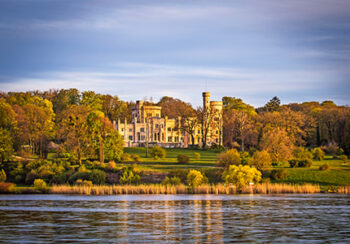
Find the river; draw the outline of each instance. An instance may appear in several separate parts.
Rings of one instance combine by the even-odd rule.
[[[42,243],[46,242],[63,243],[81,242],[90,243],[105,243],[109,242],[128,243],[179,243],[223,243],[227,242],[276,243],[299,243],[350,242],[350,196],[346,195],[316,194],[318,195],[237,195],[230,196],[224,195],[134,195],[100,196],[40,195],[0,195],[0,242]]]

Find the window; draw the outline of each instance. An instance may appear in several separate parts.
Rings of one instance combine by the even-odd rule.
[[[129,136],[129,140],[132,140],[133,137],[131,136]]]
[[[168,142],[172,142],[172,137],[168,137]]]
[[[145,140],[145,136],[143,134],[141,137],[141,140]]]
[[[197,132],[197,134],[200,134],[201,133],[199,129]]]
[[[123,130],[125,129],[121,128],[121,132],[125,131]]]
[[[168,131],[171,132],[171,127],[168,127]]]
[[[152,113],[147,113],[147,117],[152,117]]]
[[[129,132],[132,132],[132,129],[130,127]]]
[[[174,142],[178,142],[178,137],[174,137]]]
[[[216,139],[216,143],[218,143],[218,139]]]
[[[143,127],[139,129],[141,130],[139,131],[144,132],[144,128]]]
[[[160,117],[158,113],[157,112],[156,117]]]
[[[158,128],[159,126],[157,123],[155,127]]]

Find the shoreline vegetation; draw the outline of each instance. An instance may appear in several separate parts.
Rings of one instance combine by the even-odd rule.
[[[53,186],[40,189],[33,187],[16,187],[13,185],[9,187],[7,191],[1,191],[1,193],[10,194],[56,194],[79,195],[121,195],[154,194],[203,194],[224,195],[247,194],[308,194],[327,193],[350,194],[350,186],[341,186],[327,189],[327,190],[322,189],[319,185],[307,184],[302,185],[294,184],[265,183],[243,187],[240,189],[232,185],[216,184],[205,184],[194,187],[190,187],[183,184],[177,185],[148,184],[134,185],[94,185],[90,186],[84,185],[53,185]]]

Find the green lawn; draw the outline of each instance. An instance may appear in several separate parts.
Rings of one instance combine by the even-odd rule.
[[[333,159],[332,157],[328,156],[324,160],[320,161],[313,161],[313,164],[311,168],[286,168],[289,172],[289,178],[279,182],[296,183],[307,183],[318,184],[322,186],[328,186],[332,185],[336,186],[345,185],[350,185],[350,161],[345,164],[341,161],[337,159]],[[331,167],[328,171],[323,171],[319,170],[319,166],[324,165],[322,164],[328,163]]]
[[[138,164],[142,170],[146,170],[151,171],[153,170],[158,171],[166,171],[176,169],[204,168],[209,168],[214,167],[219,153],[211,151],[196,150],[192,149],[170,148],[166,149],[166,158],[156,160],[150,156],[146,158],[146,148],[125,148],[123,152],[129,153],[130,155],[134,154],[138,154],[142,159],[142,163]],[[177,156],[180,154],[186,155],[191,158],[189,163],[177,163]],[[196,161],[194,153],[200,153],[200,159]]]
[[[217,159],[219,153],[211,151],[206,151],[190,149],[181,149],[177,148],[171,149],[165,149],[167,154],[166,158],[157,160],[150,157],[146,158],[146,152],[145,148],[126,148],[123,150],[131,155],[136,153],[141,157],[143,162],[138,164],[141,169],[147,171],[162,171],[164,172],[176,169],[190,169],[195,168],[199,169],[212,168],[215,166]],[[307,183],[318,184],[322,186],[331,186],[350,185],[350,164],[349,160],[346,164],[339,160],[328,156],[322,161],[313,161],[313,164],[311,168],[290,168],[287,162],[281,168],[286,168],[289,172],[288,179],[277,181],[281,183],[291,183],[300,184]],[[188,164],[178,163],[177,158],[180,153],[188,156],[192,159]],[[318,167],[326,163],[328,163],[331,167],[328,171],[320,171]],[[200,160],[195,160],[194,154],[195,152],[200,153],[201,157]]]

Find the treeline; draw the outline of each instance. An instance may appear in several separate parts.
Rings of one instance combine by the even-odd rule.
[[[298,147],[306,147],[311,148],[320,147],[329,154],[349,154],[350,150],[350,108],[346,106],[338,106],[331,101],[315,102],[294,103],[286,105],[281,105],[280,100],[276,97],[272,98],[265,106],[257,109],[245,103],[240,99],[229,97],[223,97],[224,109],[224,146],[231,148],[236,148],[242,151],[249,150],[265,150],[270,153],[273,161],[281,162],[290,160],[293,156],[293,151]]]

